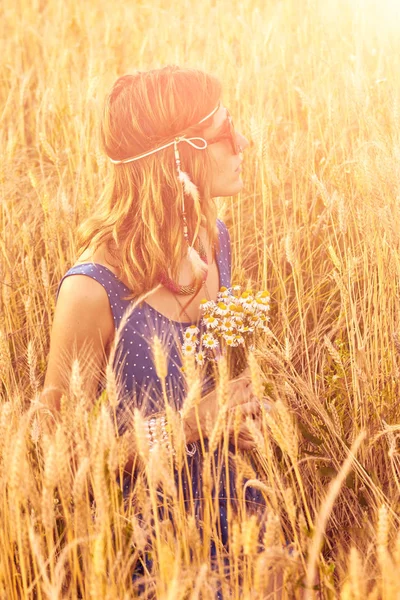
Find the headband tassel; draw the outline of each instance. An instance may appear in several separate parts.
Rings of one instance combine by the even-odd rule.
[[[177,173],[181,188],[182,209],[183,231],[188,247],[187,257],[191,265],[192,271],[196,279],[196,280],[201,279],[205,281],[208,271],[208,265],[200,256],[194,246],[195,241],[197,236],[194,237],[192,244],[189,243],[188,231],[185,207],[185,194],[192,197],[194,203],[199,203],[200,200],[198,188],[192,181],[187,173],[181,170],[181,164],[179,150],[178,148],[179,138],[177,138],[174,143],[174,150]]]
[[[192,181],[187,173],[183,171],[180,171],[178,176],[181,183],[183,187],[183,190],[185,194],[192,197],[195,204],[198,204],[200,200],[198,188]]]

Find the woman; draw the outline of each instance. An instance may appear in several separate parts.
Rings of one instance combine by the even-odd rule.
[[[68,368],[75,356],[90,356],[85,376],[88,393],[95,397],[102,384],[102,376],[113,345],[115,349],[112,362],[119,386],[118,418],[121,432],[131,427],[130,417],[135,406],[142,408],[147,438],[151,444],[157,436],[165,437],[165,425],[162,381],[153,363],[153,338],[156,333],[168,354],[165,388],[169,403],[177,410],[181,409],[185,395],[184,378],[181,371],[180,347],[185,326],[199,322],[201,300],[205,297],[215,300],[221,286],[230,287],[231,263],[229,234],[225,225],[217,219],[214,197],[234,195],[242,189],[241,166],[244,151],[248,145],[247,139],[234,129],[231,117],[221,102],[221,85],[215,78],[195,70],[167,67],[162,69],[128,75],[117,80],[106,102],[102,127],[102,141],[109,160],[114,164],[113,173],[99,210],[84,226],[82,232],[82,252],[76,264],[67,272],[60,285],[51,338],[51,345],[43,397],[57,409],[62,392],[68,387]],[[216,393],[208,390],[205,382],[197,420],[194,408],[181,414],[191,478],[185,483],[192,486],[190,497],[200,498],[201,477],[199,437],[207,438],[206,423],[214,422],[217,414]],[[252,390],[249,374],[247,370],[238,378],[230,382],[228,406],[242,417],[259,414],[259,405]],[[223,541],[227,542],[227,514],[225,486],[220,487],[221,499],[220,523]],[[249,450],[253,444],[247,428],[242,424],[237,442],[242,449]]]
[[[183,380],[180,370],[179,344],[183,328],[198,321],[200,302],[205,296],[215,300],[220,287],[230,285],[230,239],[225,225],[216,219],[215,196],[230,196],[239,192],[243,185],[240,174],[244,151],[248,145],[246,138],[234,130],[228,111],[220,102],[221,86],[215,78],[195,70],[167,67],[163,69],[129,75],[117,80],[106,102],[102,127],[102,139],[106,153],[115,166],[100,209],[83,227],[82,252],[74,267],[68,271],[60,284],[51,337],[51,344],[43,396],[49,403],[58,408],[61,395],[68,388],[70,368],[73,357],[85,355],[87,366],[86,384],[88,393],[96,394],[115,335],[127,309],[131,310],[132,300],[147,294],[146,299],[128,317],[116,352],[115,369],[126,399],[135,392],[140,405],[148,397],[147,413],[161,410],[154,398],[145,393],[151,386],[160,388],[160,380],[148,373],[152,368],[152,340],[148,330],[155,326],[169,354],[167,384],[176,403],[182,402]],[[248,371],[231,385],[231,407],[238,405],[244,416],[258,410],[252,391]],[[215,395],[206,396],[198,409],[203,430],[207,412],[215,415]],[[188,441],[195,441],[199,435],[192,410],[183,421]],[[200,250],[200,272],[187,250],[192,244]],[[186,173],[199,189],[190,195],[182,190],[189,180]],[[244,428],[238,443],[248,449],[249,444]],[[179,177],[178,168],[186,179],[183,185]],[[174,340],[168,339],[168,329],[172,329]]]

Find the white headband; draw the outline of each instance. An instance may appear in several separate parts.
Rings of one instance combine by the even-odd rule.
[[[124,164],[132,162],[148,156],[152,154],[156,153],[168,147],[176,144],[180,142],[186,142],[194,148],[199,150],[203,150],[207,148],[207,141],[203,138],[199,137],[195,137],[187,138],[185,136],[181,136],[176,138],[172,141],[153,150],[128,158],[120,160],[115,160],[109,157],[109,160],[114,164]],[[199,125],[208,119],[215,114],[220,107],[220,101],[212,112],[198,122],[195,126]],[[195,143],[196,141],[200,141],[204,144],[200,146]]]

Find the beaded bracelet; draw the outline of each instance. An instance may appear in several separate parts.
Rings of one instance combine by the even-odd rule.
[[[150,446],[153,446],[156,440],[156,428],[157,420],[156,418],[152,418],[147,422],[148,428],[148,435]]]
[[[161,436],[160,441],[168,450],[174,454],[174,452],[171,447],[167,430],[166,426],[167,422],[165,416],[159,418],[151,417],[147,422],[147,438],[151,449]],[[156,435],[159,433],[162,435],[160,436]]]
[[[150,418],[147,422],[147,438],[151,449],[156,442],[158,438],[158,433],[160,433],[160,440],[163,445],[175,456],[175,450],[171,449],[171,445],[169,439],[167,428],[167,421],[165,415],[158,418],[154,417]],[[192,456],[196,453],[197,449],[197,442],[190,442],[189,444],[185,444],[185,449],[188,456]],[[182,420],[182,411],[179,411],[181,418]]]
[[[189,442],[189,444],[185,444],[185,448],[187,455],[192,457],[196,453],[197,447],[197,443],[195,442]]]
[[[187,455],[192,457],[196,453],[197,447],[197,443],[195,442],[189,442],[189,444],[185,444],[185,448]],[[183,413],[182,409],[178,411],[181,419],[181,423],[183,424]]]

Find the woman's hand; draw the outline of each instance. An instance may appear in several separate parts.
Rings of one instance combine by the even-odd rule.
[[[248,368],[242,372],[240,376],[234,379],[229,382],[228,401],[228,431],[232,437],[236,429],[238,428],[236,439],[238,447],[244,450],[249,450],[254,448],[254,441],[248,428],[245,424],[246,417],[250,417],[256,420],[260,415],[260,404],[254,393],[251,381],[250,369]],[[207,421],[215,422],[218,413],[217,394],[217,390],[214,390],[201,399],[198,409],[198,416],[203,437],[207,437],[206,427]],[[200,433],[198,429],[195,409],[193,408],[186,416],[184,423],[186,439],[187,443],[196,441],[200,438]]]
[[[230,381],[229,386],[230,386],[228,403],[229,407],[229,430],[231,434],[231,441],[237,445],[242,450],[249,451],[255,448],[255,442],[251,432],[245,422],[246,418],[249,417],[256,421],[260,418],[260,404],[259,399],[255,396],[251,380],[251,376],[249,366],[235,379]]]

